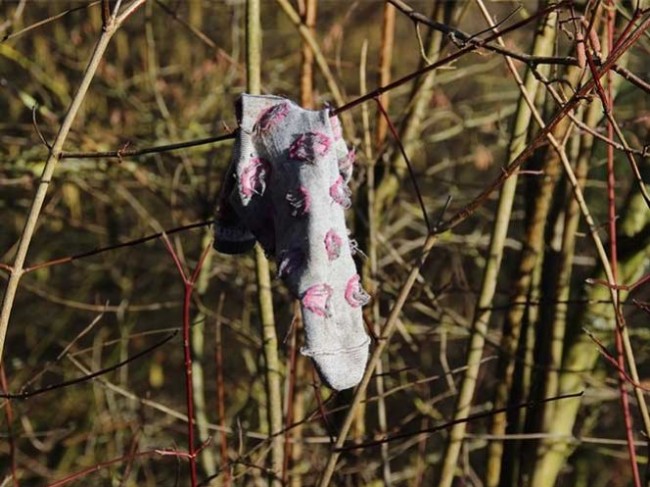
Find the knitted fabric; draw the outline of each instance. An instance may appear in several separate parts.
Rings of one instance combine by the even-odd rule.
[[[245,94],[237,102],[239,128],[232,159],[223,188],[215,229],[215,248],[223,253],[235,254],[250,250],[257,239],[267,255],[276,259],[278,276],[284,281],[293,295],[300,300],[305,332],[305,345],[300,351],[311,358],[325,383],[337,391],[358,385],[365,370],[370,342],[363,323],[361,308],[370,299],[362,288],[352,257],[354,250],[348,237],[344,212],[351,205],[350,191],[347,185],[351,177],[354,158],[342,138],[339,120],[329,115],[328,110],[316,111],[305,110],[286,99],[274,96],[254,96]]]

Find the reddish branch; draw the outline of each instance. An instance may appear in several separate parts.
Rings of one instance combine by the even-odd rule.
[[[612,356],[605,345],[591,332],[586,329],[582,329],[596,345],[599,352],[611,365],[613,365],[626,382],[633,386],[643,390],[650,393],[650,389],[637,382],[621,367],[617,357]]]
[[[159,232],[148,236],[122,243],[110,246],[100,248],[74,255],[60,258],[32,265],[25,268],[24,273],[30,272],[38,269],[71,262],[80,259],[85,258],[121,248],[133,246],[161,237],[163,233]],[[186,225],[164,231],[165,235],[169,235],[188,230],[208,226],[213,222],[211,221],[204,221]],[[11,267],[3,264],[2,267],[11,272]]]
[[[107,468],[127,462],[131,462],[135,459],[159,455],[160,456],[172,456],[176,458],[188,458],[189,456],[183,452],[173,452],[165,450],[159,450],[155,449],[151,450],[136,452],[129,452],[129,454],[103,462],[101,462],[85,469],[81,470],[47,485],[47,487],[61,487],[75,481],[83,478],[91,474]]]
[[[193,386],[192,381],[192,358],[190,342],[190,330],[191,326],[190,317],[190,311],[192,295],[196,281],[205,259],[211,249],[211,245],[206,246],[201,255],[192,275],[188,277],[166,234],[164,232],[161,237],[168,251],[174,262],[184,286],[183,315],[183,343],[185,374],[185,384],[187,415],[188,419],[187,425],[188,431],[188,452],[187,457],[190,464],[191,486],[197,487],[198,483],[196,457],[200,450],[195,447]]]
[[[622,331],[625,322],[620,309],[620,294],[619,290],[614,290],[617,300],[611,304],[615,307],[616,324],[615,332],[616,362],[618,372],[620,399],[623,412],[628,450],[635,487],[641,487],[641,480],[636,457],[632,418],[626,385],[627,379]],[[618,283],[618,272],[616,214],[616,185],[614,161],[614,148],[608,144],[607,149],[607,185],[610,249],[610,263],[614,283]],[[607,135],[609,139],[614,139],[613,102],[613,81],[612,72],[608,71],[606,76],[607,84],[607,92],[606,94],[599,79],[595,75],[595,68],[592,57],[587,51],[587,61],[595,81],[596,91],[601,101],[604,110],[607,115]],[[610,0],[609,6],[606,10],[606,25],[607,43],[610,50],[614,50],[614,19],[615,11],[613,2]]]

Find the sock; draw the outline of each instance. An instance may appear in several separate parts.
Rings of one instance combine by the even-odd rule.
[[[215,226],[215,249],[227,253],[240,253],[251,249],[255,239],[259,241],[267,255],[275,258],[279,276],[286,284],[293,295],[300,300],[305,332],[305,345],[300,352],[311,358],[325,383],[337,391],[356,386],[362,378],[368,358],[370,340],[365,330],[361,309],[370,299],[361,286],[352,255],[355,249],[348,236],[344,212],[351,204],[351,194],[347,184],[351,178],[354,156],[343,141],[339,119],[330,116],[328,110],[316,111],[305,110],[286,99],[274,96],[245,95],[238,100],[237,109],[240,128],[235,144],[232,161],[223,185],[221,203]]]

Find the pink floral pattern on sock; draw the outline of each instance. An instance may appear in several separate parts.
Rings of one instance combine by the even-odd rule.
[[[331,286],[327,284],[317,284],[308,288],[302,296],[302,303],[305,308],[306,309],[315,314],[322,317],[329,317],[329,302],[333,291]]]
[[[351,192],[344,181],[342,176],[339,176],[333,185],[330,187],[329,192],[330,195],[334,201],[342,206],[347,209],[351,206]]]
[[[329,262],[339,258],[342,245],[342,240],[340,236],[331,228],[325,235],[324,242]]]
[[[255,130],[259,133],[265,132],[282,122],[288,115],[290,108],[289,103],[285,102],[283,103],[277,104],[263,111],[255,124]]]
[[[245,204],[256,194],[262,195],[267,187],[267,180],[270,174],[270,164],[265,159],[254,157],[249,160],[244,167],[240,176],[239,183],[240,193]]]
[[[305,265],[305,253],[299,248],[291,248],[281,253],[278,260],[279,261],[278,268],[278,277],[285,278],[299,271]]]
[[[331,142],[328,136],[319,132],[308,132],[299,135],[292,143],[289,149],[289,155],[290,159],[302,161],[315,162],[317,158],[321,157],[329,150]]]
[[[345,298],[350,305],[355,308],[363,306],[367,304],[370,300],[370,296],[363,289],[360,284],[360,278],[358,274],[355,274],[348,282],[346,286],[345,293]]]
[[[307,214],[311,207],[311,197],[305,187],[301,186],[297,190],[289,192],[286,196],[287,201],[288,201],[291,208],[291,215],[295,217],[301,217]]]

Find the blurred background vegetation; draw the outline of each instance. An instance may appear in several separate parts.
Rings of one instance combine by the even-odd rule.
[[[420,273],[350,433],[350,443],[364,443],[390,435],[405,435],[382,446],[368,446],[342,454],[331,485],[449,485],[624,486],[632,483],[617,373],[583,329],[595,335],[614,357],[615,318],[607,287],[585,284],[586,278],[604,279],[602,267],[555,152],[547,145],[537,149],[517,179],[504,241],[494,243],[499,217],[498,191],[454,230],[442,234]],[[296,353],[302,338],[293,300],[278,279],[272,282],[282,393],[284,467],[278,471],[270,459],[268,399],[253,254],[234,257],[209,253],[195,288],[192,304],[195,403],[200,443],[212,438],[199,456],[199,476],[206,485],[315,485],[353,392],[333,393],[320,384],[309,360]],[[122,25],[110,43],[64,145],[64,151],[87,152],[138,149],[230,133],[236,126],[233,103],[246,88],[245,1],[149,0]],[[47,485],[93,466],[102,466],[68,482],[80,485],[189,485],[186,458],[152,450],[187,451],[183,345],[179,334],[151,352],[93,380],[23,399],[0,400],[0,485]],[[156,344],[182,326],[183,283],[160,238],[28,271],[22,278],[11,318],[3,359],[4,391],[36,390],[114,365]],[[206,223],[168,237],[184,265],[192,270],[213,233],[209,227],[232,144],[228,141],[137,157],[61,159],[50,185],[27,259],[27,266],[85,253],[195,223]],[[513,157],[513,140],[531,140],[540,129],[532,118],[517,125],[525,101],[502,56],[481,48],[393,90],[383,100],[409,154],[430,220],[446,219],[474,199]],[[100,1],[0,1],[0,234],[1,276],[5,283],[48,152],[38,135],[53,141],[103,27]],[[401,155],[371,101],[348,112],[347,143],[356,147],[355,204],[347,217],[366,256],[357,262],[374,299],[367,311],[367,325],[378,334],[412,265],[418,258],[427,230]],[[311,30],[345,102],[459,49],[452,38],[420,23],[421,45],[412,20],[383,1],[301,1],[288,3],[301,14],[317,5]],[[280,2],[262,1],[262,92],[286,96],[312,108],[340,104]],[[650,260],[650,218],[623,150],[615,153],[619,283],[630,284],[646,274]],[[579,177],[600,237],[608,241],[607,144],[566,123],[554,131]],[[469,406],[458,402],[476,336],[483,338],[469,415],[562,393],[586,391],[582,398],[518,410],[501,432],[492,414],[467,423],[455,459],[449,432],[417,433],[444,423]],[[531,54],[541,38],[548,40],[548,56],[576,57],[575,27],[566,8],[555,17],[542,16],[504,37],[507,49]],[[614,73],[615,116],[631,148],[647,147],[650,127],[649,92]],[[647,284],[620,295],[642,385],[649,366]],[[488,28],[477,1],[408,1],[416,12],[470,34]],[[491,16],[507,25],[532,16],[546,3],[486,2]],[[650,38],[645,31],[619,64],[648,83]],[[588,75],[575,66],[554,64],[538,67],[568,96]],[[574,13],[585,17],[599,37],[605,38],[606,2],[575,2]],[[597,133],[606,134],[599,98],[592,94],[573,113]],[[642,474],[648,455],[636,398],[627,384]],[[544,120],[550,120],[559,107],[542,84],[531,93]],[[634,13],[635,2],[619,2],[615,10],[617,35]],[[494,245],[503,257],[496,267],[493,296],[486,295],[486,268],[493,259]],[[490,302],[485,331],[477,323],[486,310],[481,295]],[[647,178],[647,157],[636,155],[640,171]],[[516,61],[516,72],[525,77],[531,66]],[[446,480],[442,465],[451,462],[452,474]],[[49,22],[27,31],[21,30],[49,18]]]

